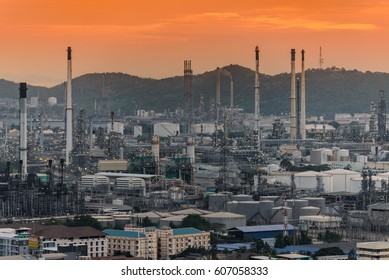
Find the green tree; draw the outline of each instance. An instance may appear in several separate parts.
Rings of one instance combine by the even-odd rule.
[[[211,227],[210,223],[203,218],[199,215],[195,214],[190,214],[182,220],[181,226],[184,227],[193,227],[197,229],[205,231],[209,231]]]
[[[326,248],[322,248],[319,250],[314,254],[313,255],[314,258],[316,258],[320,256],[340,255],[344,255],[344,252],[338,247],[330,247]]]
[[[325,230],[327,231],[323,234],[324,233],[319,233],[318,236],[318,240],[328,243],[333,243],[340,242],[342,240],[342,236],[334,232],[330,232],[329,230]]]
[[[96,219],[89,215],[76,215],[73,220],[69,219],[66,220],[64,224],[65,225],[70,227],[89,226],[99,230],[102,230],[103,228],[101,224]]]
[[[288,236],[284,236],[283,234],[280,234],[276,236],[275,244],[274,247],[277,248],[283,248],[285,247],[293,244],[293,240],[292,238]]]
[[[305,231],[300,231],[299,235],[298,236],[297,242],[299,245],[312,244],[312,239],[309,237],[307,232]]]
[[[151,221],[147,215],[142,221],[140,225],[142,227],[152,227],[156,226],[156,224],[152,222]]]

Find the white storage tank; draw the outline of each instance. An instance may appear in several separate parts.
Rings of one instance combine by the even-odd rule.
[[[308,206],[308,202],[307,200],[299,199],[289,199],[287,200],[286,201],[286,206],[291,208],[293,213],[292,217],[295,221],[296,220],[299,218],[300,214],[300,209]]]
[[[162,137],[169,137],[176,136],[180,134],[180,125],[176,123],[171,123],[166,122],[162,123],[155,123],[154,126],[154,135],[156,135]]]
[[[364,155],[358,155],[356,158],[356,162],[364,164],[366,164],[368,160],[368,157]]]
[[[232,201],[231,194],[229,193],[216,193],[214,194],[210,194],[209,197],[209,205],[208,210],[216,212],[221,211],[225,211],[227,206],[227,202]]]
[[[276,164],[269,164],[267,167],[267,173],[270,174],[274,172],[276,172],[280,170],[280,166]]]
[[[317,207],[321,209],[324,209],[325,207],[325,198],[321,197],[305,197],[304,199],[308,201],[308,205],[310,206]]]
[[[362,189],[362,183],[363,179],[362,177],[358,177],[356,178],[352,178],[351,181],[349,192],[354,193],[359,193]],[[380,178],[379,176],[372,176],[372,178],[371,178],[374,183],[374,187],[376,191],[381,191],[382,189],[382,180],[386,181],[387,182],[388,180],[384,178]],[[368,176],[367,178],[366,177],[367,181],[369,180]]]
[[[122,189],[130,189],[128,190],[135,189],[144,189],[146,185],[145,180],[141,178],[131,177],[121,177],[116,179],[116,187]]]
[[[108,192],[109,188],[110,182],[109,178],[105,176],[93,175],[86,175],[81,177],[81,185],[83,189],[88,189],[92,192],[96,192],[101,193]]]
[[[232,213],[238,213],[236,214],[244,215],[246,218],[247,222],[253,222],[257,224],[269,224],[272,213],[272,209],[274,205],[275,204],[271,201],[240,201],[236,203],[235,204],[235,212]]]
[[[231,201],[227,202],[227,212],[236,213],[237,213],[238,206],[239,202],[237,201]]]
[[[142,126],[135,125],[134,127],[134,131],[133,135],[135,138],[139,136],[142,136],[143,135]]]
[[[307,171],[305,172],[301,172],[294,175],[295,176],[295,180],[296,188],[298,189],[313,190],[317,189],[318,181],[318,177],[319,177],[322,184],[327,186],[331,185],[332,179],[331,175],[326,174],[319,172],[311,171]]]
[[[48,101],[49,106],[53,106],[57,105],[57,98],[55,97],[50,97],[49,96]]]
[[[233,213],[225,212],[218,212],[216,213],[209,214],[202,216],[202,217],[210,223],[213,224],[219,224],[223,225],[222,228],[224,230],[229,229],[235,227],[245,226],[246,224],[246,217],[243,215],[241,215]]]
[[[259,200],[262,201],[272,201],[274,204],[274,206],[281,206],[283,205],[283,201],[281,196],[261,196]]]
[[[351,182],[351,178],[356,178],[360,177],[360,173],[348,170],[342,169],[335,169],[331,170],[325,171],[322,173],[328,174],[332,176],[332,186],[329,188],[325,186],[324,185],[325,192],[348,192],[346,191],[350,189]]]
[[[253,201],[253,199],[251,195],[241,194],[237,194],[239,195],[232,195],[231,197],[233,201]]]
[[[299,212],[299,216],[298,218],[299,220],[300,216],[310,216],[319,215],[321,211],[321,209],[317,207],[311,206],[305,206],[307,207],[302,207]]]
[[[284,223],[285,215],[286,215],[288,220],[291,220],[293,216],[292,210],[293,209],[289,207],[280,206],[276,207],[273,207],[272,210],[271,224],[279,224]]]
[[[343,149],[342,149],[337,152],[337,156],[336,160],[339,161],[348,161],[349,159],[349,150]]]

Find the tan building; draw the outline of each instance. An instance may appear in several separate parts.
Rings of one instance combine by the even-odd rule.
[[[119,252],[124,254],[129,253],[133,257],[137,257],[147,259],[157,259],[157,244],[158,246],[157,231],[152,228],[131,228],[129,231],[127,227],[126,230],[115,230],[109,229],[104,231],[107,235],[106,239],[108,244],[108,256],[112,256]]]
[[[126,230],[105,230],[108,247],[108,255],[111,256],[115,254],[115,252],[128,253],[135,257],[141,257],[147,259],[169,259],[170,256],[175,255],[183,251],[189,247],[196,248],[204,247],[204,248],[208,249],[210,245],[210,233],[193,228],[182,228],[178,229],[164,228],[159,229],[149,228],[130,228],[126,227]]]
[[[172,229],[162,229],[158,230],[158,237],[159,243],[158,245],[159,249],[160,259],[169,259],[170,256],[177,254],[183,251],[189,247],[196,248],[200,248],[202,247],[208,249],[210,245],[210,233],[206,232],[193,228],[186,228]]]
[[[363,260],[389,260],[389,242],[364,242],[362,243],[357,243],[357,251],[358,259]]]

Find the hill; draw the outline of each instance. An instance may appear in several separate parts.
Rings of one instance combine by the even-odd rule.
[[[136,107],[148,110],[163,111],[167,109],[173,110],[180,106],[184,107],[184,84],[182,76],[160,79],[141,78],[121,73],[97,73],[87,74],[73,79],[73,97],[76,111],[83,106],[89,115],[93,113],[96,105],[102,100],[107,103],[101,93],[109,93],[111,110],[132,113]],[[383,73],[362,72],[355,70],[346,70],[333,67],[324,70],[310,69],[306,71],[306,89],[307,115],[326,115],[331,116],[335,113],[353,113],[368,112],[371,101],[377,102],[380,90],[389,91],[389,74]],[[282,73],[274,76],[260,74],[261,114],[265,115],[286,113],[290,112],[290,74]],[[254,71],[237,65],[230,65],[225,67],[232,75],[234,83],[234,106],[242,107],[248,112],[254,112]],[[207,107],[211,99],[215,98],[216,71],[211,71],[193,76],[192,90],[194,107],[198,106],[201,95]],[[29,95],[34,96],[39,91],[42,96],[56,96],[61,103],[64,95],[64,83],[51,88],[34,87],[30,86]],[[17,92],[18,85],[8,81],[0,80],[0,97],[18,97]],[[221,103],[228,106],[230,93],[230,79],[222,74],[221,81]]]

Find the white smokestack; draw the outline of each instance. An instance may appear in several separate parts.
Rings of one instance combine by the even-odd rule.
[[[296,127],[296,89],[295,68],[295,49],[292,49],[291,52],[291,95],[290,99],[291,103],[290,124],[290,138],[292,139],[296,139],[297,134]]]
[[[195,143],[193,139],[191,138],[187,140],[187,153],[191,163],[194,164],[195,162]]]
[[[230,108],[233,108],[233,79],[231,74],[228,70],[224,69],[223,68],[223,73],[224,75],[229,77],[230,79]]]
[[[73,131],[72,122],[72,73],[71,52],[71,47],[68,47],[67,52],[67,59],[68,63],[67,68],[67,81],[66,102],[66,164],[70,164],[69,157],[71,152],[73,148],[73,139],[72,135]]]
[[[154,135],[152,138],[152,153],[154,157],[156,162],[159,162],[160,154],[160,140],[159,136]]]
[[[301,74],[301,96],[300,94],[301,105],[300,109],[301,109],[300,129],[302,140],[305,140],[306,138],[305,123],[306,125],[306,112],[305,93],[305,56],[304,58],[305,52],[306,51],[302,50],[302,55]]]
[[[19,101],[20,123],[20,148],[19,146],[20,152],[20,160],[22,164],[21,169],[21,175],[24,179],[27,174],[27,84],[25,83],[20,83],[20,89],[19,87],[20,97]]]
[[[258,150],[260,150],[260,96],[259,89],[260,85],[259,84],[259,50],[258,46],[256,46],[255,51],[256,66],[255,71],[255,117],[254,115],[255,121],[255,130],[259,131],[258,132]]]

